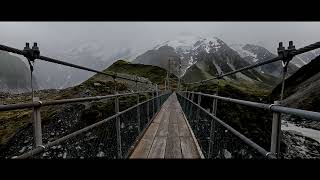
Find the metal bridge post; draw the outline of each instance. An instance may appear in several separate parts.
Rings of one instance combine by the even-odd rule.
[[[217,109],[217,105],[218,99],[214,98],[213,99],[212,109],[212,113],[215,117],[216,115]],[[215,95],[217,95],[216,93]]]
[[[121,126],[120,117],[118,116],[116,116],[116,128],[117,142],[117,146],[118,158],[122,158],[122,151],[121,147],[122,149],[121,140]],[[115,114],[118,114],[119,112],[119,98],[117,95],[115,98]],[[113,76],[115,88],[115,94],[118,95],[116,81],[116,74]]]
[[[153,112],[152,117],[153,117],[155,113],[155,101],[154,96],[155,98],[155,91],[153,87],[152,96],[152,105],[153,109],[152,114]]]
[[[140,133],[141,132],[140,125],[140,112],[139,99],[139,95],[140,97],[138,87],[138,82],[136,79],[136,85],[137,99],[137,105],[138,103],[137,110],[137,118],[138,132]]]
[[[186,95],[187,97],[185,98],[189,99],[185,101],[188,102],[188,100],[192,99],[191,98],[191,93],[189,90]],[[186,103],[186,112],[189,113],[188,108],[189,110],[189,106],[191,106],[191,103]]]
[[[158,86],[156,83],[156,99],[157,111],[161,110],[160,109],[159,98],[158,99],[159,95]]]
[[[140,106],[138,105],[137,107],[137,118],[138,130],[139,134],[141,132],[140,125]],[[139,93],[137,93],[137,105],[138,103],[139,105]]]
[[[188,96],[187,98],[188,94],[186,91],[184,94],[185,99],[184,97],[185,102],[184,106],[185,105],[184,109],[185,113],[186,113],[188,105],[187,107],[188,100],[187,102],[187,100]]]
[[[147,96],[146,97],[147,103],[146,101],[147,107],[147,121],[148,123],[150,118],[149,117],[149,108],[150,110],[149,105],[149,95],[150,94],[146,93]]]
[[[275,112],[273,112],[272,130],[271,139],[271,145],[270,152],[276,155],[276,157],[279,157],[280,150],[281,132],[281,120],[280,115],[282,114]],[[278,101],[274,101],[274,105],[278,105],[281,103]]]
[[[199,126],[200,116],[200,110],[198,107],[197,110],[196,118],[197,124],[197,130],[199,130]],[[201,108],[201,94],[198,94],[198,98],[197,103]]]
[[[187,91],[185,94],[185,113],[187,117],[188,103],[189,105],[188,101],[188,98],[189,94]]]
[[[189,103],[190,105],[188,112],[189,114],[189,118],[192,122],[192,118],[191,120],[192,116],[192,108],[193,104],[191,103]],[[191,96],[191,99],[190,99],[193,103],[194,96],[194,92],[190,92]]]
[[[212,158],[213,154],[214,144],[215,126],[215,121],[213,118],[211,121],[210,134],[209,147],[209,151],[208,155],[209,153],[208,157],[211,158]],[[212,113],[215,117],[216,116],[217,108],[217,99],[215,98],[213,98],[212,109]]]
[[[37,147],[42,146],[42,136],[41,119],[40,106],[38,107],[34,107],[33,110],[32,119],[34,139],[34,147]],[[33,100],[33,102],[38,102],[42,103],[41,102],[39,98],[40,97],[34,97]]]

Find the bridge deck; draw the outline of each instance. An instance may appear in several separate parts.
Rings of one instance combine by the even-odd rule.
[[[180,105],[178,101],[175,93],[173,93],[163,105],[161,109],[148,128],[138,144],[133,151],[130,158],[201,158],[201,153],[196,141],[190,129],[184,116]]]

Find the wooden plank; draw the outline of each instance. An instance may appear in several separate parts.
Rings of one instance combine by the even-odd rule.
[[[200,156],[196,148],[196,146],[194,142],[193,141],[192,137],[180,137],[181,143],[181,147],[183,158],[192,159],[196,158],[200,158]]]
[[[159,126],[156,136],[167,136],[168,134],[168,127],[169,123],[167,123],[164,121],[162,121]]]
[[[167,136],[168,134],[168,130],[169,120],[168,116],[169,118],[169,113],[166,113],[164,114],[158,129],[156,136]]]
[[[166,141],[167,137],[162,137],[158,136],[155,138],[150,151],[148,157],[149,158],[164,158],[165,153]]]
[[[146,139],[141,139],[139,143],[130,157],[132,159],[140,159],[144,158],[143,159],[147,158],[149,152],[152,145],[152,140]]]
[[[172,109],[170,113],[169,119],[169,123],[172,123],[177,124],[178,123],[177,120],[177,114],[175,109]]]
[[[165,154],[164,158],[168,159],[181,158],[182,158],[181,147],[180,142],[180,138],[177,136],[171,136],[173,137],[168,137],[166,143],[166,147]]]
[[[170,124],[169,122],[168,129],[168,137],[179,137],[178,124]]]
[[[193,139],[180,105],[177,101],[175,94],[171,95],[162,107],[157,116],[151,124],[135,149],[130,158],[200,158],[199,152],[197,150],[196,144]]]
[[[159,124],[157,123],[151,123],[149,127],[146,131],[143,137],[143,139],[148,139],[152,141],[156,135],[158,128],[159,128]]]
[[[179,136],[187,137],[185,136],[191,136],[191,134],[187,125],[184,119],[185,118],[180,117],[182,118],[179,118],[178,123],[178,128]]]
[[[168,112],[163,108],[161,108],[159,112],[153,121],[155,123],[160,123],[162,119],[164,114],[166,113],[164,112]]]
[[[177,112],[177,123],[182,123],[180,122],[179,121],[185,122],[185,119],[182,113]]]

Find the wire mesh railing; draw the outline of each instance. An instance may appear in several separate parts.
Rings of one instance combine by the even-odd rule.
[[[241,139],[246,137],[242,136],[240,137],[234,134],[235,130],[229,126],[224,126],[227,124],[223,124],[215,119],[210,110],[202,108],[201,106],[190,100],[181,94],[178,93],[178,99],[184,112],[202,151],[205,157],[209,159],[229,159],[233,158],[244,159],[252,158],[257,159],[261,159],[266,158],[267,151],[260,147],[258,150],[249,145]]]
[[[178,99],[184,111],[204,154],[208,158],[255,158],[276,157],[280,158],[284,156],[280,152],[280,133],[275,133],[282,130],[279,126],[280,113],[303,118],[310,121],[313,124],[320,121],[320,113],[316,112],[308,111],[280,106],[279,104],[265,104],[235,99],[214,95],[195,92],[178,92]],[[231,103],[235,105],[241,105],[247,108],[246,110],[255,110],[250,114],[255,114],[255,116],[251,116],[255,125],[250,128],[240,126],[249,126],[250,117],[246,117],[245,123],[240,124],[238,128],[235,127],[230,120],[234,120],[240,123],[241,119],[238,114],[236,120],[231,114],[237,109],[232,107],[232,110],[224,111],[226,109],[225,102]],[[266,151],[266,150],[271,142],[270,152]],[[247,132],[239,131],[241,128],[246,129]],[[251,138],[255,141],[260,143],[259,145],[250,140]],[[211,106],[209,102],[211,97],[212,101]],[[311,147],[311,151],[313,151],[315,147]],[[223,117],[223,121],[219,118]]]
[[[28,155],[21,155],[20,158],[48,159],[79,159],[100,158],[104,158],[113,159],[118,157],[117,146],[117,138],[115,122],[115,116],[107,121],[100,125],[88,130],[81,133],[75,136],[71,136],[70,138],[66,138],[65,140],[50,146],[50,143],[44,146],[48,146],[41,152]]]
[[[212,143],[216,140],[212,138],[215,131],[220,132],[215,136],[219,141],[224,142],[228,136],[228,141],[233,142],[240,138],[246,145],[237,150],[233,149],[231,152],[239,152],[245,157],[257,157],[253,153],[249,153],[248,147],[252,147],[262,155],[266,155],[266,151],[262,148],[245,137],[233,128],[232,128],[217,118],[217,99],[249,106],[270,110],[273,112],[272,138],[271,139],[272,144],[271,151],[273,154],[267,157],[273,157],[274,153],[279,151],[279,125],[280,113],[287,113],[315,120],[319,120],[319,113],[306,111],[278,106],[276,104],[268,105],[259,103],[242,101],[229,98],[214,96],[209,96],[214,99],[212,112],[202,107],[201,100],[202,93],[189,93],[187,98],[182,99],[182,95],[178,96],[184,110],[190,120],[190,123],[201,143],[204,150],[207,154],[207,157],[238,157],[239,153],[230,155],[230,148],[223,144],[217,149],[219,142],[216,142],[217,146],[212,148]],[[118,154],[115,157],[121,158],[125,156],[132,143],[134,138],[125,139],[121,136],[137,136],[136,131],[141,132],[147,125],[150,120],[163,103],[168,94],[158,96],[158,92],[154,99],[155,92],[147,92],[145,98],[149,99],[143,103],[139,103],[140,94],[137,98],[138,105],[126,110],[126,106],[120,106],[120,113],[119,110],[119,94],[112,95],[115,100],[114,104],[115,108],[115,115],[109,118],[115,118],[116,149]],[[51,143],[48,138],[42,139],[46,136],[58,136],[45,133],[42,137],[41,127],[41,111],[40,107],[45,106],[69,103],[75,103],[112,98],[108,96],[101,96],[85,98],[78,98],[67,100],[61,100],[42,102],[34,96],[32,87],[32,103],[15,104],[0,106],[0,111],[11,110],[15,110],[25,108],[33,108],[32,118],[33,122],[33,136],[27,141],[34,141],[36,146],[34,150],[21,156],[22,157],[28,157],[32,154],[42,152],[44,147],[42,140],[53,150],[62,148],[61,144],[58,148],[54,148],[57,143],[63,142],[68,144],[80,143],[71,140],[76,135],[83,135],[81,131],[88,131],[98,124],[104,122],[104,120],[100,121],[68,135],[57,139]],[[0,50],[6,51],[22,55],[26,57],[29,63],[31,72],[31,83],[34,59],[37,59],[53,63],[97,73],[112,77],[115,83],[117,78],[135,82],[137,87],[137,82],[151,84],[150,82],[133,79],[116,74],[112,74],[65,62],[55,59],[49,57],[41,56],[36,42],[32,48],[29,47],[29,43],[26,43],[26,47],[22,50],[17,49],[2,45],[0,45]],[[294,56],[306,52],[316,49],[320,47],[320,42],[315,43],[297,50],[295,48],[290,40],[287,51],[279,42],[278,57],[264,62],[260,62],[225,74],[221,74],[216,77],[192,83],[183,83],[186,85],[201,83],[220,78],[267,64],[282,60],[283,64],[283,71],[281,101],[283,92],[287,65]],[[88,135],[92,140],[99,144],[104,142],[103,137],[112,137],[103,130],[97,130],[92,136]],[[101,147],[98,152],[92,152],[91,157],[96,153],[102,158],[106,154],[105,150]],[[58,156],[63,158],[72,157],[72,152],[67,151],[62,154],[58,152]],[[125,121],[129,118],[135,117],[137,125],[131,121]],[[208,129],[210,123],[210,140],[208,143]],[[198,99],[197,104],[187,99]],[[218,130],[212,130],[213,124]],[[96,132],[100,138],[95,138]],[[120,130],[125,127],[125,132]],[[248,150],[241,150],[245,148],[246,146]],[[108,157],[112,157],[112,155],[106,155]],[[273,142],[276,138],[277,142]],[[122,113],[127,111],[127,114]],[[233,136],[237,137],[234,140]]]
[[[19,159],[30,158],[43,158],[45,159],[64,158],[125,158],[131,153],[133,147],[139,138],[141,134],[147,127],[150,122],[159,109],[153,111],[153,102],[158,102],[160,107],[169,96],[171,92],[162,92],[164,93],[137,104],[127,109],[117,113],[105,119],[90,125],[59,138],[52,141],[43,141],[47,143],[22,154],[17,152],[8,158],[14,157]],[[137,116],[137,109],[139,109],[140,116]],[[117,126],[117,120],[119,120],[120,127]]]

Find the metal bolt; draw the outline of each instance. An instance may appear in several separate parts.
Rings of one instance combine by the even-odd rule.
[[[24,48],[25,52],[27,50],[30,50],[30,47],[28,42],[26,42],[26,46]]]
[[[293,41],[289,41],[289,42],[288,50],[292,50],[296,48],[295,47],[293,44]]]

